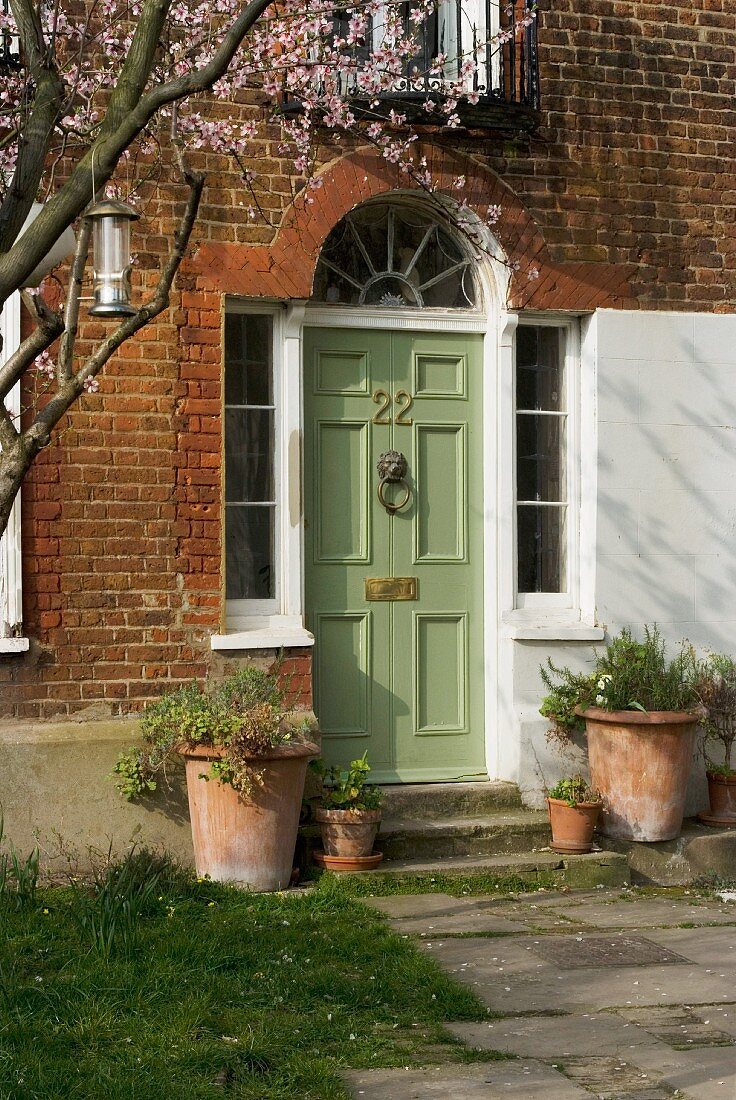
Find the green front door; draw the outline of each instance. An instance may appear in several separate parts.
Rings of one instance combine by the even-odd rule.
[[[454,779],[484,774],[483,687],[483,549],[481,380],[482,342],[481,335],[314,328],[305,332],[305,549],[307,625],[315,635],[315,705],[327,761],[345,763],[367,751],[374,778],[385,782]],[[378,457],[391,449],[403,453],[409,466],[404,484],[385,482],[382,495],[387,505],[408,503],[392,514],[379,499]],[[410,599],[370,599],[370,594],[386,595],[410,595]]]

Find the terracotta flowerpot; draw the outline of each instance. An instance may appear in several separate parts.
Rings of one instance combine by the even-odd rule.
[[[223,758],[224,750],[208,746],[181,746],[179,750],[185,759],[188,795],[196,869],[199,876],[209,875],[213,880],[232,883],[259,892],[286,889],[290,881],[303,792],[308,761],[320,753],[313,743],[288,743],[273,748],[267,755],[253,758],[254,767],[263,772],[263,783],[247,799],[228,784],[202,777],[208,770],[209,762]]]
[[[672,839],[679,835],[682,825],[688,780],[692,765],[697,721],[692,714],[681,712],[606,711],[597,707],[580,712],[586,723],[591,786],[599,792],[604,803],[600,828],[605,835],[621,839],[652,842]]]
[[[736,827],[736,774],[725,776],[721,774],[707,771],[710,807],[710,812],[701,813],[699,817],[705,824]]]
[[[594,831],[602,808],[602,802],[585,802],[570,806],[566,801],[548,797],[547,804],[552,834],[552,842],[550,846],[554,851],[564,853],[585,853],[591,851]]]
[[[316,808],[315,819],[320,824],[325,855],[329,856],[350,857],[367,856],[371,854],[381,818],[381,810],[334,809]]]

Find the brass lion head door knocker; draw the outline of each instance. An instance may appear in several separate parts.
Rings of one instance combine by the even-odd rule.
[[[408,471],[408,464],[404,454],[394,450],[390,450],[381,454],[378,459],[377,468],[379,479],[377,492],[379,501],[389,515],[394,514],[407,506],[411,498],[411,490],[406,481],[406,475]],[[388,484],[403,484],[404,493],[397,500],[393,501],[386,500],[384,487]]]

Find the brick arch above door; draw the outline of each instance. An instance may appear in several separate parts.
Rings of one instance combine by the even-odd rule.
[[[206,241],[183,269],[196,279],[197,292],[218,291],[255,298],[306,299],[311,295],[315,267],[324,241],[333,227],[347,213],[365,201],[398,190],[407,191],[407,178],[372,149],[357,150],[328,164],[321,174],[322,186],[294,199],[270,245],[242,245]],[[637,308],[628,282],[636,270],[634,265],[581,262],[555,263],[540,230],[516,194],[497,175],[460,151],[430,145],[416,147],[418,155],[424,155],[440,193],[456,202],[460,193],[483,223],[491,206],[499,206],[502,214],[492,230],[512,265],[519,264],[511,282],[508,305],[512,308],[574,310],[586,311],[598,308]],[[453,187],[453,180],[464,175],[466,184],[462,192]]]

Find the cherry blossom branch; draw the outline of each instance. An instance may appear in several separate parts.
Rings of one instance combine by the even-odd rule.
[[[39,295],[23,294],[24,304],[36,316],[37,326],[0,368],[0,404],[2,404],[13,387],[38,356],[50,347],[63,331],[63,321],[60,315],[48,306]]]
[[[7,251],[17,236],[31,208],[44,172],[47,154],[63,97],[63,84],[45,46],[39,13],[29,0],[10,0],[18,28],[20,41],[28,59],[29,70],[35,89],[29,115],[19,133],[17,162],[11,187],[0,208],[0,251]]]

